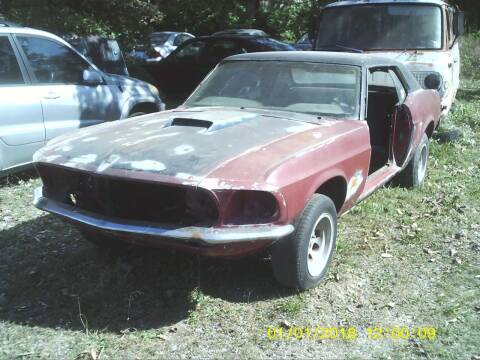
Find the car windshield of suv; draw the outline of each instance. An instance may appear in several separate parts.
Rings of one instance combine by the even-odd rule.
[[[352,6],[338,7],[326,9],[322,14],[318,32],[316,50],[352,49],[367,50],[401,50],[442,49],[442,15],[440,6],[430,5],[356,5]]]
[[[342,65],[305,62],[271,61],[230,61],[222,64],[203,82],[185,103],[186,107],[208,106],[239,107],[276,110],[317,115],[338,118],[359,119],[359,112],[361,81],[361,67]]]

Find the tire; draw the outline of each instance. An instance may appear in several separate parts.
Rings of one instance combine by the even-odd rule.
[[[406,167],[395,179],[397,183],[401,186],[409,188],[415,188],[420,187],[423,183],[426,176],[428,166],[429,150],[429,140],[426,134],[424,134],[421,141],[419,145],[415,151],[414,155]]]
[[[305,290],[316,286],[325,275],[330,265],[335,249],[337,230],[337,214],[335,206],[331,199],[323,195],[315,194],[308,203],[296,222],[295,232],[284,239],[280,240],[272,246],[271,253],[273,272],[274,276],[279,283],[285,286],[301,290]]]

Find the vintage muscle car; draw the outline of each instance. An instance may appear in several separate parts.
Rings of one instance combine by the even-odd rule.
[[[75,223],[88,240],[98,244],[111,244],[119,240],[178,248],[209,256],[235,257],[269,249],[275,277],[284,285],[300,289],[314,287],[325,274],[335,249],[338,216],[393,178],[399,183],[411,187],[421,185],[426,175],[430,137],[439,119],[441,110],[439,94],[433,90],[423,90],[405,66],[393,60],[362,54],[307,52],[246,53],[226,59],[207,77],[182,106],[174,110],[88,128],[54,139],[35,155],[35,163],[44,185],[35,191],[35,206]]]

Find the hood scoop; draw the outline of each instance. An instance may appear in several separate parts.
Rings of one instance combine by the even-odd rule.
[[[175,118],[165,125],[165,127],[176,127],[174,126],[190,127],[206,129],[208,133],[209,132],[217,131],[226,128],[241,124],[255,119],[258,116],[254,114],[235,114],[233,115],[227,112],[223,113],[215,114],[217,116],[211,117],[213,119],[191,118],[186,117],[184,118]]]
[[[176,126],[191,127],[195,127],[209,129],[213,124],[213,122],[205,120],[196,119],[188,118],[174,118],[170,125],[171,127]]]

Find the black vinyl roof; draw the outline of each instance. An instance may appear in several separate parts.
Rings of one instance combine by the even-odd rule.
[[[291,51],[287,52],[272,52],[250,53],[235,55],[225,59],[226,61],[233,60],[274,61],[287,61],[310,62],[329,63],[358,66],[399,66],[403,65],[399,62],[389,58],[370,54],[365,54],[341,52],[311,51]]]
[[[390,58],[372,54],[349,53],[343,52],[307,51],[278,51],[276,52],[268,52],[248,53],[236,55],[227,58],[222,62],[235,61],[274,61],[297,62],[306,62],[334,64],[354,66],[371,68],[372,67],[397,67],[401,72],[403,77],[412,91],[420,88],[419,84],[404,64]]]

